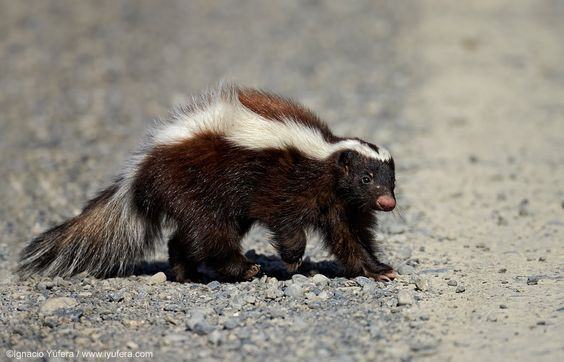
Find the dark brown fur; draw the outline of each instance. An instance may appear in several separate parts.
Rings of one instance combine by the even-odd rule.
[[[157,219],[165,215],[179,226],[169,243],[169,253],[172,270],[178,280],[197,279],[197,265],[205,263],[215,269],[220,278],[230,280],[246,279],[259,271],[242,255],[240,241],[252,224],[258,222],[269,228],[274,234],[273,242],[284,262],[293,266],[301,260],[306,246],[305,227],[313,227],[321,231],[329,248],[345,267],[349,275],[364,275],[377,278],[391,271],[390,267],[379,262],[375,257],[371,228],[376,224],[372,209],[361,207],[347,200],[347,195],[338,190],[338,180],[351,171],[339,163],[338,155],[324,161],[311,160],[294,149],[253,151],[236,147],[219,135],[206,133],[178,144],[160,147],[152,152],[140,168],[135,187],[136,203],[139,209]]]

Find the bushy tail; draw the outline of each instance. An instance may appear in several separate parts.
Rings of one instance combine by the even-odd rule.
[[[19,272],[22,277],[27,277],[33,274],[67,277],[82,272],[86,272],[96,277],[123,275],[131,272],[135,264],[154,252],[156,242],[160,237],[160,226],[143,215],[134,207],[130,191],[118,183],[102,192],[88,203],[81,214],[45,232],[32,240],[22,253],[19,268]]]

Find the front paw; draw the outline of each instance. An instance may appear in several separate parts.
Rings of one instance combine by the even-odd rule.
[[[260,271],[261,270],[260,265],[256,264],[251,264],[248,269],[244,272],[243,277],[243,279],[248,281],[249,280],[253,279]]]
[[[376,280],[378,281],[389,282],[393,281],[397,276],[396,272],[393,270],[389,270],[384,272],[378,273],[366,273],[366,276]]]
[[[389,282],[397,278],[397,273],[393,269],[393,268],[385,264],[380,264],[376,267],[365,271],[365,275],[378,281]]]

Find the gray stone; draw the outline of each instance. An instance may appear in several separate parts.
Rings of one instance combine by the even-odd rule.
[[[285,294],[281,290],[276,287],[271,287],[267,289],[265,294],[266,298],[271,299],[275,299],[280,297]]]
[[[158,272],[150,277],[148,280],[148,284],[156,284],[163,283],[167,280],[166,275],[162,272]]]
[[[215,327],[210,324],[207,321],[203,320],[188,325],[188,329],[200,335],[206,335],[210,333],[215,330]]]
[[[292,282],[296,284],[304,284],[309,282],[309,278],[301,274],[294,274],[292,277]]]
[[[40,309],[40,313],[47,315],[52,314],[62,309],[72,308],[78,305],[76,299],[68,297],[54,297],[48,299],[41,305]]]
[[[229,318],[231,319],[228,319],[224,322],[223,327],[227,330],[231,330],[237,327],[240,323],[240,321],[234,318]]]
[[[313,283],[314,283],[319,286],[325,286],[329,284],[330,280],[329,278],[322,274],[315,274],[312,278]]]
[[[216,290],[220,288],[221,284],[219,281],[213,281],[207,284],[208,288],[212,290]]]
[[[374,284],[375,284],[375,281],[373,279],[362,276],[359,276],[354,279],[358,285],[362,286],[363,287],[367,285]]]
[[[414,303],[414,299],[412,293],[409,291],[405,290],[401,290],[398,292],[397,299],[397,305],[399,306],[406,305],[410,305]]]
[[[466,290],[464,285],[463,284],[459,284],[461,285],[458,285],[455,291],[457,293],[462,293],[466,291],[464,290]]]
[[[452,286],[457,286],[457,284],[458,284],[456,280],[451,279],[451,281],[450,279],[447,283],[447,285]]]
[[[55,285],[55,283],[54,282],[49,280],[44,280],[46,281],[42,281],[37,284],[37,288],[40,289],[52,289]]]
[[[414,284],[415,284],[417,289],[424,292],[429,290],[429,282],[425,277],[421,276],[416,276],[413,278]]]
[[[403,275],[410,275],[415,273],[415,269],[414,267],[404,263],[398,266],[397,269],[398,274]]]
[[[284,294],[287,296],[295,298],[302,298],[304,294],[304,292],[301,286],[294,284],[293,284],[289,286],[284,290]]]

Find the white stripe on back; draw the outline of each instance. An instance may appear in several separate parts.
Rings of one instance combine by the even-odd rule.
[[[203,132],[211,132],[220,134],[235,144],[245,148],[257,150],[272,148],[277,149],[294,148],[313,159],[324,160],[336,151],[349,149],[357,152],[367,157],[383,161],[391,160],[390,152],[380,147],[378,152],[357,140],[349,139],[334,143],[327,142],[320,131],[292,119],[281,121],[269,120],[253,112],[242,105],[236,96],[224,97],[218,94],[206,105],[184,112],[179,113],[175,119],[159,126],[152,133],[152,145],[163,145],[187,140]]]

